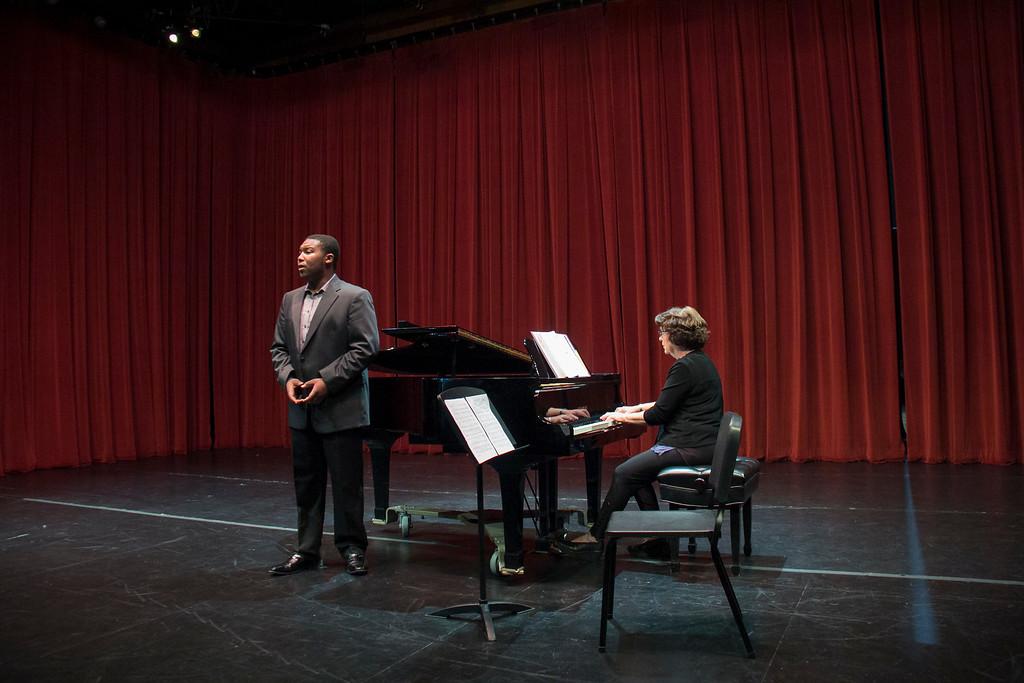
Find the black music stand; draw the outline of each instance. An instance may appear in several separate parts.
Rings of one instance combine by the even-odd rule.
[[[431,613],[427,616],[450,618],[470,614],[479,614],[488,641],[496,641],[496,636],[491,612],[510,615],[514,615],[532,610],[530,606],[518,603],[500,602],[490,603],[487,598],[486,582],[487,578],[487,563],[485,551],[486,538],[484,516],[483,487],[483,466],[478,460],[475,465],[477,494],[477,516],[479,559],[479,598],[477,603],[468,603],[451,606]],[[445,400],[481,395],[486,395],[486,391],[473,387],[453,387],[442,392],[437,398],[443,406]],[[466,449],[467,453],[471,451],[460,430],[446,409],[444,411]],[[491,404],[492,411],[511,442],[511,434]],[[504,457],[524,450],[527,446],[520,446],[514,450],[498,457]]]

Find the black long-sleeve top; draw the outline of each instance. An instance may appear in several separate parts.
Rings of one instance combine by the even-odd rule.
[[[693,351],[676,361],[670,368],[663,388],[654,406],[644,412],[643,418],[647,424],[661,426],[657,444],[683,448],[698,448],[714,445],[723,413],[723,400],[721,380],[713,362],[701,351]]]

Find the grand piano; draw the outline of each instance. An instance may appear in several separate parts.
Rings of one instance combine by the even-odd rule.
[[[371,453],[374,488],[374,522],[380,525],[399,521],[407,534],[409,517],[406,506],[390,506],[390,446],[405,433],[412,443],[442,444],[445,452],[464,452],[436,397],[451,386],[471,386],[485,390],[519,446],[528,446],[512,455],[490,462],[499,475],[502,505],[502,523],[490,569],[498,575],[523,574],[523,496],[526,471],[536,470],[536,504],[533,508],[538,531],[537,550],[546,550],[563,535],[565,518],[558,508],[558,457],[584,453],[588,520],[595,520],[601,500],[601,453],[604,445],[643,434],[644,426],[602,423],[596,420],[557,423],[557,414],[568,409],[586,408],[594,419],[621,404],[618,374],[609,373],[569,379],[552,378],[546,363],[528,339],[528,354],[456,326],[423,327],[400,322],[398,326],[382,331],[406,343],[382,351],[374,358],[370,380],[371,424],[365,436]]]

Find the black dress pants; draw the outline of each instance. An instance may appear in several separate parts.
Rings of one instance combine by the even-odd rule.
[[[341,554],[351,546],[366,551],[367,537],[364,522],[362,437],[356,429],[319,435],[311,429],[292,429],[291,431],[295,490],[298,510],[298,540],[297,551],[305,557],[319,558],[325,511],[327,476],[330,475],[334,508],[335,544]]]
[[[712,462],[714,445],[700,448],[671,448],[666,450],[662,447],[656,445],[650,449],[634,455],[616,467],[611,486],[594,524],[591,529],[591,535],[600,540],[603,536],[612,512],[625,509],[631,495],[635,497],[640,510],[659,510],[659,502],[653,486],[659,472],[666,467],[678,465],[706,465]]]

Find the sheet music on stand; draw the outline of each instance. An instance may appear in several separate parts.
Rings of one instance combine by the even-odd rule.
[[[478,463],[482,464],[492,459],[516,449],[494,412],[489,399],[486,393],[462,398],[444,400],[445,406],[462,435],[468,448]]]
[[[535,343],[554,375],[559,378],[589,377],[590,374],[578,352],[567,335],[553,331],[531,331],[531,335]]]

